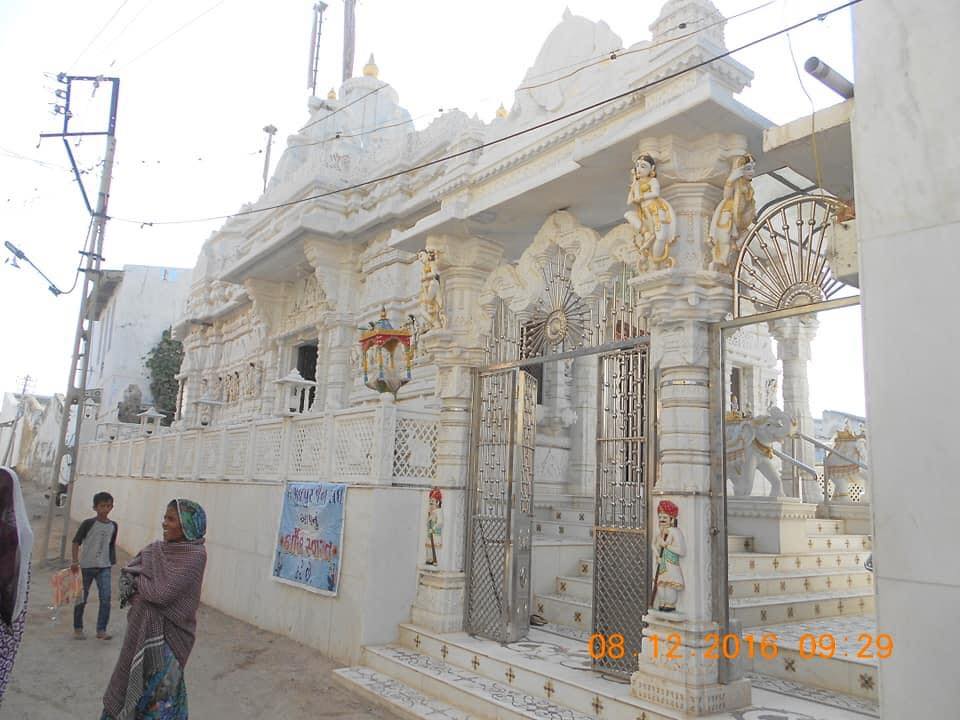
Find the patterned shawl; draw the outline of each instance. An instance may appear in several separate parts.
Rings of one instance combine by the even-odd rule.
[[[137,588],[128,613],[128,623],[122,649],[109,685],[103,698],[106,714],[116,720],[126,720],[133,717],[147,680],[162,666],[162,647],[167,644],[181,665],[185,667],[195,640],[196,620],[206,559],[205,541],[201,538],[180,542],[157,541],[144,548],[122,571],[122,575],[133,576]]]
[[[20,486],[19,479],[13,470],[5,467],[0,469],[0,621],[9,631],[13,622],[22,612],[25,606],[27,587],[27,580],[31,559],[33,536]]]

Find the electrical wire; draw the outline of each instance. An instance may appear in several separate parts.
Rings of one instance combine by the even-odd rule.
[[[781,29],[755,39],[633,89],[628,90],[503,136],[451,154],[383,175],[321,193],[298,199],[233,213],[181,220],[154,221],[117,217],[111,219],[147,227],[199,223],[257,214],[317,200],[355,190],[427,168],[519,137],[582,114],[650,88],[664,83],[739,52],[804,26],[815,21],[821,21],[832,14],[859,4],[863,0],[851,0]]]
[[[133,17],[120,31],[117,35],[112,38],[105,49],[112,48],[118,41],[148,7],[152,4],[153,0],[148,0]],[[112,68],[116,61],[114,60],[109,64]]]
[[[569,78],[586,69],[628,55],[652,50],[693,36],[734,19],[744,16],[774,4],[776,0],[769,1],[734,15],[728,18],[723,18],[696,30],[655,43],[631,50],[618,49],[597,57],[591,60],[570,72],[559,77],[539,83],[519,86],[516,90],[533,90]],[[558,71],[554,70],[538,74],[541,76]],[[683,24],[677,28],[684,28]]]
[[[68,66],[71,70],[102,34],[112,22],[129,1],[130,0],[123,0],[123,1],[106,22],[97,32],[87,45],[73,61]]]
[[[127,62],[121,63],[120,68],[127,68],[135,62],[151,52],[159,46],[169,40],[192,24],[222,5],[227,0],[219,0],[214,4],[154,44]]]
[[[824,193],[822,178],[822,172],[816,137],[816,109],[814,101],[811,95],[807,89],[802,77],[792,44],[791,38],[789,32],[785,34],[790,55],[796,75],[802,91],[809,101],[811,109],[811,146],[815,169],[817,186],[821,193]]]
[[[360,137],[384,130],[414,123],[434,113],[424,113],[418,116],[404,120],[385,124],[365,130],[349,133],[338,132],[325,138],[315,141],[288,145],[288,149],[321,145],[338,140]]]
[[[298,132],[302,132],[310,127],[328,119],[365,99],[379,92],[389,86],[385,83],[384,83],[373,90],[350,102],[336,109],[330,113],[307,124],[301,128]]]

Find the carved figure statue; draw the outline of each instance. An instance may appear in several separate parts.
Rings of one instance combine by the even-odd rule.
[[[123,397],[118,406],[118,421],[125,423],[138,423],[140,419],[136,416],[141,412],[142,406],[142,392],[139,386],[135,384],[130,384],[123,393]]]
[[[802,468],[806,468],[785,454],[774,449],[773,444],[783,442],[792,432],[792,418],[780,408],[771,407],[767,415],[755,417],[734,413],[727,416],[726,429],[726,457],[728,478],[732,484],[734,496],[748,496],[752,494],[756,471],[770,482],[769,497],[779,497],[783,495],[782,481],[775,457],[794,464]]]
[[[438,565],[437,551],[442,545],[442,529],[443,525],[442,506],[442,490],[438,487],[433,487],[430,492],[428,498],[429,506],[427,524],[427,541],[426,546],[429,551],[429,556],[426,562],[429,565]]]
[[[424,333],[434,328],[442,328],[446,326],[446,319],[443,308],[443,298],[439,274],[435,269],[437,255],[435,250],[425,249],[417,253],[422,266],[420,298],[421,312],[421,319]]]
[[[677,525],[679,510],[676,504],[668,500],[663,500],[657,506],[658,530],[654,540],[654,550],[657,554],[657,565],[655,586],[651,606],[663,612],[675,612],[679,595],[684,588],[684,578],[678,560],[686,554],[685,537]]]
[[[635,243],[641,255],[642,270],[662,266],[673,267],[674,261],[670,254],[670,247],[676,239],[674,225],[675,214],[670,204],[660,196],[660,183],[656,176],[656,162],[652,156],[645,154],[636,157],[627,201],[632,207],[623,216],[636,232]]]
[[[714,212],[707,241],[711,251],[712,258],[708,269],[717,271],[732,270],[730,258],[739,251],[739,241],[745,234],[757,215],[752,182],[755,167],[752,155],[746,154],[734,159],[731,171],[724,185],[723,198]]]
[[[850,495],[850,483],[855,482],[862,487],[860,502],[869,503],[868,484],[868,473],[866,468],[849,461],[853,459],[866,466],[867,458],[866,436],[864,431],[854,434],[847,422],[842,430],[837,432],[833,444],[834,449],[844,457],[828,451],[824,461],[824,479],[834,484],[833,503],[852,503]]]

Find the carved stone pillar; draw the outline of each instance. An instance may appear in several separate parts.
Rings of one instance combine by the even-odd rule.
[[[705,715],[744,706],[750,703],[750,681],[738,677],[721,685],[719,662],[708,657],[709,635],[720,631],[713,612],[715,534],[711,503],[711,460],[709,362],[709,325],[726,317],[732,307],[732,279],[730,274],[706,270],[710,255],[706,235],[712,213],[721,197],[719,187],[729,167],[729,158],[745,148],[744,140],[735,136],[715,136],[691,143],[672,138],[642,140],[640,149],[656,157],[664,195],[676,214],[676,240],[670,252],[674,262],[643,273],[632,281],[642,314],[648,317],[656,396],[660,409],[657,433],[656,482],[649,499],[655,523],[658,507],[664,507],[666,522],[676,524],[669,532],[651,527],[651,540],[665,531],[669,548],[680,556],[670,571],[682,575],[680,590],[668,582],[657,587],[657,598],[644,617],[647,627],[637,672],[630,678],[633,696],[691,715]],[[650,573],[656,583],[659,552],[651,546]],[[674,605],[672,612],[658,609]]]
[[[447,327],[430,330],[420,340],[421,348],[428,352],[437,368],[436,396],[441,400],[438,424],[436,486],[441,490],[443,520],[442,545],[438,552],[436,565],[422,564],[418,569],[417,597],[412,609],[412,621],[417,625],[440,632],[462,631],[465,593],[464,557],[467,515],[467,486],[469,474],[470,434],[474,369],[483,362],[478,334],[473,327],[473,312],[486,277],[500,261],[501,247],[490,241],[443,236],[428,238],[427,247],[437,251]],[[427,540],[426,527],[422,536]]]
[[[360,370],[352,367],[351,354],[358,338],[357,326],[353,313],[340,313],[331,311],[325,315],[323,323],[325,340],[327,344],[325,376],[325,409],[332,410],[340,409],[348,406],[350,401],[350,393],[354,383],[354,374]]]
[[[814,433],[814,425],[809,401],[808,363],[811,356],[811,345],[820,323],[814,315],[779,319],[768,324],[771,332],[777,343],[777,352],[783,368],[783,389],[784,411],[794,419],[800,432],[812,437]],[[806,474],[801,474],[803,502],[822,503],[824,497],[817,481]],[[811,443],[798,441],[793,444],[793,454],[797,459],[811,467],[815,466],[815,451]],[[785,462],[783,468],[784,487],[790,487],[794,476],[793,469]],[[791,452],[791,448],[786,447],[785,452]]]
[[[278,330],[285,297],[285,289],[283,284],[249,278],[243,283],[252,302],[252,317],[259,325],[258,338],[260,346],[264,352],[260,408],[260,412],[271,414],[280,410],[276,407],[277,397],[277,387],[274,381],[285,375],[289,368],[280,368],[282,345],[273,339]]]
[[[355,370],[351,363],[351,353],[358,339],[356,306],[359,294],[358,252],[356,248],[344,247],[324,240],[308,239],[304,241],[304,252],[314,271],[318,281],[318,289],[329,309],[321,314],[321,326],[325,331],[326,353],[327,365],[324,371],[318,367],[318,383],[326,383],[325,409],[335,410],[349,405]]]

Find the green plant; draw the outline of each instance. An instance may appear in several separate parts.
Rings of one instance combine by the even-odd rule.
[[[166,415],[163,424],[169,425],[175,413],[179,386],[176,376],[179,372],[183,357],[183,347],[181,342],[172,338],[171,331],[168,329],[163,331],[161,339],[148,353],[144,359],[144,363],[150,374],[150,388],[156,409]]]

